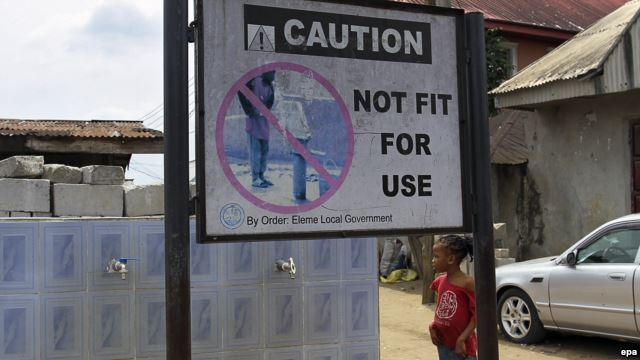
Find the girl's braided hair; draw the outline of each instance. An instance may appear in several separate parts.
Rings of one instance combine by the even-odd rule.
[[[436,242],[441,244],[451,251],[461,262],[468,254],[471,260],[469,261],[473,261],[473,240],[470,236],[452,235],[447,235],[441,238]]]

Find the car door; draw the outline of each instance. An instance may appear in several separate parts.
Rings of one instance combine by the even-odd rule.
[[[572,266],[565,263],[559,265],[551,272],[549,284],[550,307],[553,318],[557,326],[562,328],[631,336],[639,335],[634,314],[634,299],[633,288],[634,276],[638,266],[637,257],[640,244],[640,228],[622,228],[618,227],[601,232],[582,244],[577,250],[576,264]]]

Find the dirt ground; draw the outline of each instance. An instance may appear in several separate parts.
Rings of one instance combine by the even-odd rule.
[[[387,285],[381,283],[379,296],[380,316],[381,360],[438,360],[437,353],[430,341],[427,332],[427,327],[433,318],[433,306],[421,304],[422,290],[420,281],[416,281]],[[640,354],[640,344],[621,342],[605,339],[550,333],[544,343],[533,345],[519,345],[508,342],[499,336],[499,352],[501,360],[578,360],[587,359],[600,360],[613,359],[640,358],[640,355],[626,357],[621,355],[621,350],[635,350]]]

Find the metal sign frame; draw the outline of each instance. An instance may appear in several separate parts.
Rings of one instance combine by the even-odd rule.
[[[456,39],[455,52],[458,60],[456,69],[458,98],[460,159],[462,227],[444,228],[419,228],[360,230],[338,230],[295,232],[263,233],[231,235],[207,235],[206,222],[207,216],[218,216],[218,214],[206,214],[207,197],[205,180],[205,123],[207,115],[211,119],[214,114],[205,114],[203,103],[204,95],[204,56],[205,40],[203,36],[203,30],[206,19],[203,19],[203,0],[196,0],[196,19],[197,23],[195,51],[196,115],[196,183],[197,193],[195,197],[197,243],[211,243],[235,241],[287,239],[294,237],[298,239],[370,236],[464,232],[471,232],[472,227],[471,204],[471,162],[472,154],[470,142],[471,136],[468,108],[467,55],[465,51],[465,39],[464,10],[377,0],[362,1],[352,0],[343,1],[335,0],[307,0],[310,2],[331,3],[402,11],[451,17],[455,19]]]

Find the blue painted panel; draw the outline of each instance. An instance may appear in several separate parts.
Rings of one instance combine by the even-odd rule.
[[[23,292],[29,292],[34,293],[36,290],[35,263],[36,265],[35,248],[35,243],[37,231],[37,224],[33,223],[0,223],[0,295],[5,295]]]
[[[293,285],[274,285],[267,287],[267,305],[266,312],[267,316],[266,329],[266,346],[270,347],[302,345],[302,291],[300,287]]]
[[[195,224],[192,222],[190,226],[190,257],[191,285],[198,287],[215,287],[217,284],[219,279],[220,249],[224,246],[220,244],[197,244],[196,241]]]
[[[283,348],[281,349],[269,349],[265,351],[265,360],[303,360],[303,353],[301,348]]]
[[[0,223],[0,360],[26,359],[163,359],[165,354],[164,238],[163,220],[125,221],[100,220],[90,221],[65,220],[64,222]],[[378,317],[375,239],[364,239],[257,242],[197,245],[191,225],[191,276],[192,346],[194,359],[326,360],[349,359],[374,359],[378,357]],[[131,256],[140,260],[128,263],[131,281],[103,274],[107,259]],[[274,271],[275,260],[293,257],[298,269],[296,280],[291,280],[288,274]],[[41,295],[7,296],[14,293],[44,291]]]
[[[308,285],[305,291],[304,309],[305,317],[304,344],[335,343],[339,341],[339,337],[340,321],[341,317],[339,313],[340,309],[339,282],[329,283]]]
[[[36,296],[4,296],[0,298],[0,358],[4,360],[14,360],[33,359],[37,357],[39,353],[37,346],[38,338],[39,321],[40,317],[36,313],[38,304],[38,300]]]
[[[275,283],[302,283],[303,275],[301,270],[303,265],[301,256],[300,241],[272,241],[265,243],[266,248],[265,269],[266,278],[265,282],[268,284]],[[296,279],[291,279],[289,274],[287,273],[275,270],[275,264],[276,260],[283,260],[288,261],[289,257],[293,258],[297,268]]]
[[[86,290],[86,275],[85,260],[86,256],[85,249],[84,224],[80,222],[71,222],[59,223],[45,222],[41,224],[41,232],[44,238],[40,245],[43,249],[42,253],[44,278],[43,291],[81,291]]]
[[[346,341],[363,340],[374,340],[378,338],[378,292],[377,281],[373,280],[366,283],[362,281],[346,282],[343,283],[344,318],[344,337]]]
[[[193,354],[192,352],[192,360],[221,360],[221,358],[219,354]]]
[[[89,340],[91,345],[90,352],[92,359],[102,359],[125,358],[134,356],[133,331],[135,317],[133,313],[134,308],[133,303],[133,295],[126,291],[118,292],[109,291],[111,292],[99,292],[90,294],[89,316],[87,326],[90,332]]]
[[[339,346],[330,346],[324,345],[326,346],[313,346],[305,347],[306,360],[339,360],[340,349]]]
[[[41,314],[41,319],[43,320],[42,335],[42,351],[44,359],[77,359],[81,360],[86,358],[85,352],[84,305],[85,301],[85,297],[84,293],[64,293],[66,294],[47,295],[42,297]]]
[[[157,291],[141,291],[136,293],[137,339],[137,356],[143,357],[162,356],[166,349],[166,307],[164,291],[161,290]]]
[[[109,221],[97,221],[88,224],[90,234],[88,239],[89,257],[89,290],[112,289],[121,289],[123,290],[132,289],[133,285],[132,275],[136,272],[136,261],[131,261],[127,264],[127,268],[130,272],[124,281],[119,274],[106,273],[106,269],[108,264],[111,259],[128,258],[137,258],[132,250],[131,241],[131,222]]]
[[[205,353],[210,353],[215,352],[221,347],[221,327],[220,329],[221,319],[220,314],[221,304],[218,291],[192,289],[191,294],[191,326],[192,352],[196,353],[200,352]]]
[[[153,288],[160,289],[165,287],[165,246],[164,221],[150,221],[148,222],[141,222],[137,223],[137,228],[138,250],[135,276],[137,288]]]
[[[345,360],[379,360],[379,344],[376,342],[366,342],[362,343],[345,343],[343,346],[343,352]]]
[[[262,294],[261,286],[256,287],[248,287],[228,288],[226,295],[226,317],[224,325],[223,346],[225,350],[230,349],[254,349],[263,347],[263,337]]]
[[[230,352],[222,354],[222,360],[263,360],[263,351],[240,351],[238,352]]]
[[[339,267],[339,263],[338,240],[328,239],[303,241],[304,251],[304,259],[300,266],[303,270],[304,281],[307,282],[319,280],[340,280]]]
[[[340,242],[343,247],[344,260],[343,275],[343,279],[377,279],[377,269],[376,265],[377,259],[377,249],[376,251],[377,241],[375,238],[352,238],[350,239],[345,239]]]
[[[242,242],[238,243],[230,243],[224,245],[225,253],[223,271],[226,282],[233,285],[242,284],[261,284],[263,281],[263,244],[259,242]]]

